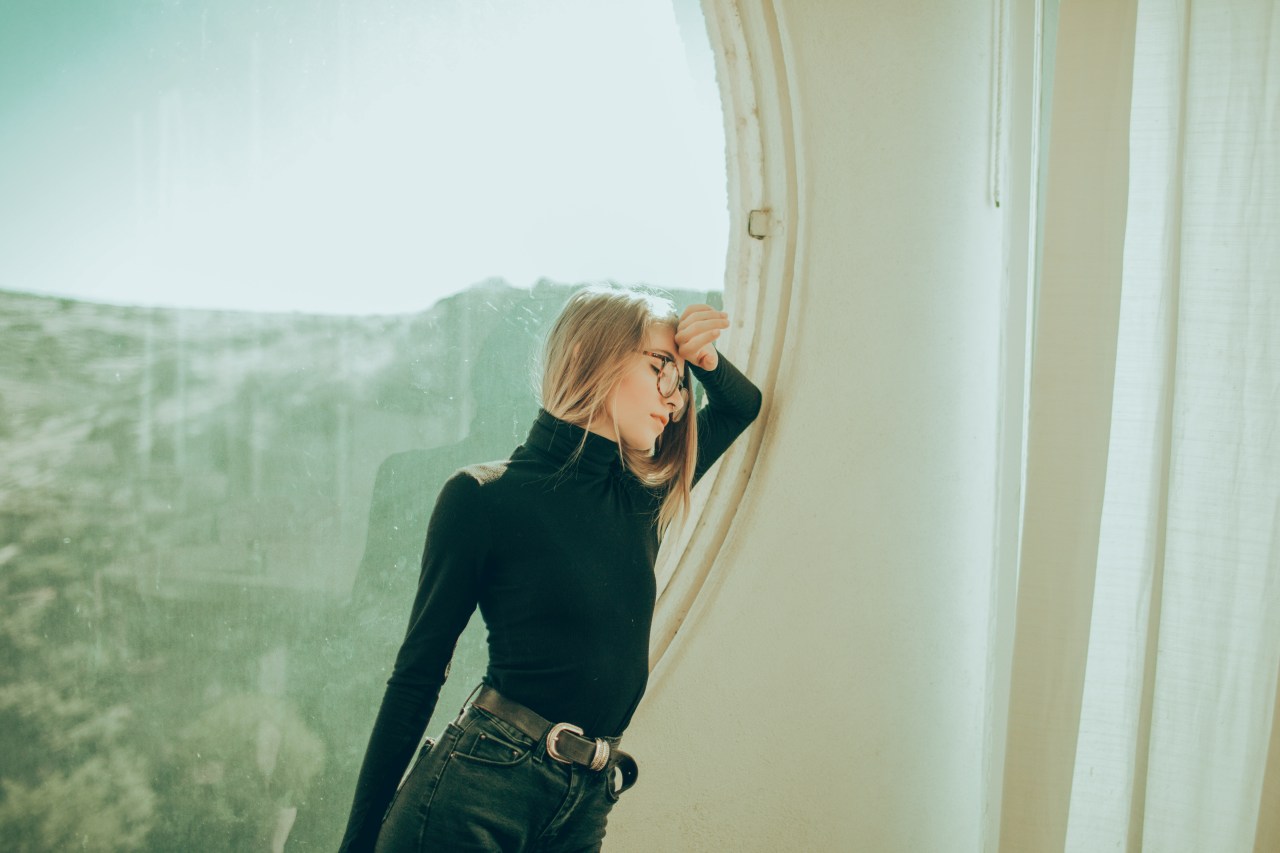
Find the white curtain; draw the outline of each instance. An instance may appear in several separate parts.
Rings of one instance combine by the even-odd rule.
[[[1134,55],[1128,202],[1109,448],[1082,705],[1068,825],[1067,850],[1253,851],[1260,818],[1274,818],[1277,791],[1263,798],[1280,660],[1280,15],[1273,0],[1192,3],[1188,0],[1139,0]]]
[[[1276,713],[1280,667],[1280,5],[1272,0],[1138,0],[1132,43],[1108,54],[1109,67],[1133,74],[1126,124],[1099,122],[1109,134],[1127,137],[1127,152],[1118,156],[1101,141],[1074,166],[1127,178],[1120,261],[1072,255],[1089,249],[1080,233],[1063,238],[1070,215],[1088,214],[1088,201],[1067,198],[1065,152],[1080,135],[1068,103],[1055,97],[1028,448],[1026,523],[1018,606],[1000,849],[1004,851],[1280,852],[1280,723]],[[1072,92],[1075,54],[1072,4],[1063,3],[1058,86]],[[1068,322],[1075,324],[1084,367],[1072,370]],[[1099,355],[1115,364],[1105,378],[1087,368]],[[1066,453],[1076,471],[1039,457]],[[1120,71],[1107,78],[1116,91],[1128,83]],[[1076,316],[1045,315],[1068,304]],[[1105,452],[1088,441],[1105,435]]]

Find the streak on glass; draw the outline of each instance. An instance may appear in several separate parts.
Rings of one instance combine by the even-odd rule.
[[[717,304],[726,242],[723,147],[709,50],[696,3],[385,3],[18,2],[0,10],[0,385],[0,835],[9,851],[333,850],[340,836],[361,756],[411,604],[428,516],[440,485],[457,466],[506,457],[525,435],[537,408],[533,354],[575,281],[612,279],[665,287],[680,302]],[[432,731],[455,713],[486,665],[485,632],[477,617],[461,636]],[[600,8],[625,5],[631,17],[613,21]]]

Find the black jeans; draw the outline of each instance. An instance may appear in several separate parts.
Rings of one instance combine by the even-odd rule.
[[[424,745],[389,809],[378,838],[376,853],[416,853],[428,851],[503,853],[573,853],[601,850],[608,813],[616,800],[608,773],[561,763],[547,755],[544,740],[537,741],[480,708],[471,705],[454,721],[449,723],[438,742]]]

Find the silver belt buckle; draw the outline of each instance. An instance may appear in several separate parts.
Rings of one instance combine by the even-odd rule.
[[[552,726],[546,737],[547,752],[550,757],[563,764],[572,764],[571,760],[558,752],[556,746],[559,735],[566,730],[585,738],[584,732],[580,727],[566,723],[559,723]],[[607,764],[610,752],[610,747],[608,742],[602,739],[595,739],[595,750],[590,766],[590,770],[597,771],[604,769]]]

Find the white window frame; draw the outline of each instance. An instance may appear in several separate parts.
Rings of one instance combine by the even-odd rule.
[[[722,352],[761,388],[766,402],[759,418],[696,487],[688,522],[668,533],[657,562],[658,595],[650,641],[650,667],[655,671],[682,630],[710,600],[727,567],[719,559],[747,491],[764,436],[770,431],[770,409],[778,404],[775,389],[791,307],[798,294],[799,275],[797,197],[804,178],[799,174],[792,94],[784,38],[772,0],[701,0],[715,62],[724,116],[730,229],[723,296],[733,324]]]

